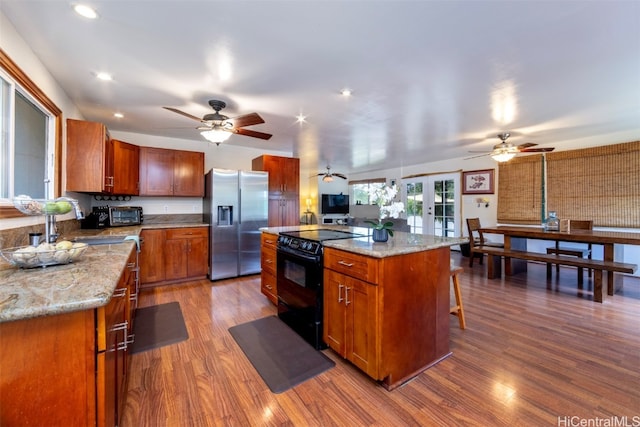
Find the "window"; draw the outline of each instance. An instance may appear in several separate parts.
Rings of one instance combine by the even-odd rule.
[[[352,203],[358,205],[370,205],[371,201],[369,197],[369,191],[373,188],[378,188],[382,187],[385,183],[387,179],[381,178],[377,179],[366,180],[356,181],[350,181],[349,183],[353,201]]]
[[[35,198],[52,198],[60,195],[60,162],[62,113],[4,52],[0,49],[0,154],[0,218],[15,217],[23,215],[11,206],[10,198],[18,194],[27,194]]]

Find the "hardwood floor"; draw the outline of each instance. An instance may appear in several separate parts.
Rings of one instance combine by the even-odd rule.
[[[453,252],[452,257],[466,268],[460,279],[468,329],[460,330],[455,315],[450,318],[452,355],[396,390],[388,392],[330,350],[323,351],[336,362],[336,367],[282,394],[272,394],[226,330],[231,326],[276,313],[276,308],[259,292],[260,276],[213,282],[203,280],[185,285],[157,288],[141,294],[141,306],[179,301],[190,337],[187,341],[132,356],[128,394],[122,421],[123,427],[166,426],[496,426],[569,426],[590,420],[627,417],[627,425],[640,425],[640,279],[624,277],[624,289],[603,304],[593,303],[589,288],[593,281],[585,276],[584,290],[578,291],[575,269],[561,268],[560,277],[547,282],[545,265],[530,264],[526,275],[509,279],[487,280],[484,266],[467,267],[468,260]]]

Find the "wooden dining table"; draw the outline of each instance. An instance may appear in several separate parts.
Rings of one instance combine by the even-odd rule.
[[[480,231],[484,234],[500,234],[504,236],[504,250],[527,251],[527,239],[583,243],[603,246],[603,261],[621,261],[622,253],[621,249],[616,254],[615,245],[640,245],[640,233],[619,231],[585,230],[579,229],[567,231],[547,231],[540,227],[510,226],[498,226],[494,227],[483,227]],[[526,271],[527,260],[509,258],[511,259],[505,260],[505,275],[511,275]],[[607,294],[612,295],[622,287],[622,280],[614,280],[618,276],[610,271],[607,275]]]

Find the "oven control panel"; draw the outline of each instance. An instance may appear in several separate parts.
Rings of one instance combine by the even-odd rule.
[[[317,255],[322,253],[322,245],[318,242],[304,239],[300,239],[293,237],[281,235],[278,238],[278,247],[282,248],[286,248],[293,251],[298,251],[306,254]]]

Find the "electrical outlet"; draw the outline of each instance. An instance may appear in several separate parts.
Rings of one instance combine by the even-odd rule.
[[[164,208],[164,213],[168,213],[168,205],[164,205],[163,210]]]

